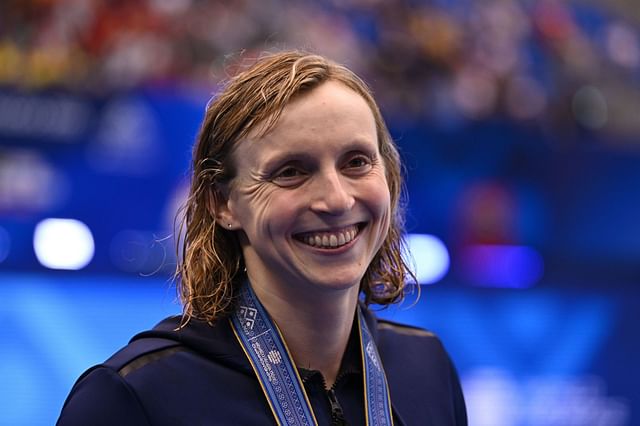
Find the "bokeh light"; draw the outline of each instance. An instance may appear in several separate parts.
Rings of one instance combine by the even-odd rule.
[[[84,268],[93,258],[95,247],[92,234],[88,227],[80,221],[73,219],[50,218],[42,221],[37,224],[34,232],[33,245],[36,256],[39,262],[44,266],[51,269],[78,270]]]

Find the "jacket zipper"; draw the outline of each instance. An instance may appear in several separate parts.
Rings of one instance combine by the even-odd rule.
[[[331,406],[331,420],[332,418],[331,426],[342,426],[347,425],[341,405],[340,405],[335,393],[333,387],[326,392]]]
[[[345,419],[343,410],[337,398],[335,391],[336,385],[345,377],[351,372],[349,371],[342,371],[336,378],[331,388],[327,390],[326,386],[326,382],[323,376],[320,374],[322,388],[324,389],[330,403],[331,411],[331,426],[349,426]]]

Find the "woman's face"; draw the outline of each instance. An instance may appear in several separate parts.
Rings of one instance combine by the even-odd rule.
[[[237,173],[230,185],[227,202],[217,213],[222,225],[239,231],[247,271],[254,285],[327,291],[350,289],[358,285],[370,263],[385,239],[390,223],[390,196],[385,174],[385,167],[379,151],[375,121],[369,106],[360,95],[340,83],[330,81],[297,98],[285,107],[275,127],[262,137],[253,132],[237,145],[232,155]]]

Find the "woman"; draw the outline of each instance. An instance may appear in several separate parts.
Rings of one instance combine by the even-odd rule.
[[[399,156],[368,87],[351,71],[320,56],[287,51],[264,58],[231,80],[208,108],[194,153],[193,180],[185,216],[185,233],[178,275],[185,315],[164,320],[152,330],[139,335],[104,364],[92,368],[78,380],[64,406],[58,424],[178,425],[210,424],[233,425],[292,424],[453,425],[466,424],[465,406],[456,373],[438,339],[428,332],[376,319],[366,308],[367,303],[388,304],[402,299],[408,269],[401,256],[402,219],[399,204],[401,184]]]

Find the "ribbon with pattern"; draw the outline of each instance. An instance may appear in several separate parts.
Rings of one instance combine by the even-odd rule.
[[[232,328],[257,377],[278,425],[306,426],[317,425],[317,421],[301,380],[285,342],[277,326],[272,320],[256,296],[248,281],[241,287],[235,309],[230,319]],[[393,425],[388,385],[378,351],[359,307],[357,313],[363,374],[366,424],[370,426],[388,426]]]

